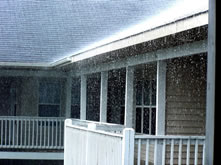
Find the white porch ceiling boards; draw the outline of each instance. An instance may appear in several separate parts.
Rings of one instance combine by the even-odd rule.
[[[0,0],[0,64],[15,63],[26,64],[30,65],[35,64],[46,66],[56,62],[64,58],[75,55],[95,47],[115,41],[153,28],[159,26],[208,10],[208,0],[111,0],[113,1],[105,0],[38,0]]]

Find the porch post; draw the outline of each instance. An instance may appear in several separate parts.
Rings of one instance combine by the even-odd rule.
[[[205,164],[212,165],[214,161],[214,135],[215,105],[215,77],[216,57],[216,1],[214,0],[210,0],[209,3],[209,15],[208,36],[208,45],[207,74],[207,84],[206,105],[206,147],[205,160]]]
[[[125,97],[125,121],[124,123],[126,127],[131,128],[132,128],[133,118],[133,111],[134,105],[133,107],[134,101],[133,102],[134,96],[134,67],[130,66],[126,68],[126,80]]]
[[[165,135],[165,113],[166,107],[165,109],[166,103],[166,64],[167,66],[166,61],[157,61],[157,82],[156,99],[156,135]]]
[[[166,68],[167,64],[166,61],[157,61],[157,80],[156,99],[156,135],[165,135],[165,122],[166,98]],[[163,160],[159,158],[162,158],[162,152],[163,146],[162,144],[156,144],[155,149],[155,155],[156,155],[154,160],[155,164],[160,165],[161,165]]]
[[[80,105],[80,119],[85,120],[86,120],[86,107],[87,101],[86,103],[87,97],[87,76],[85,75],[81,75],[81,90]]]
[[[108,71],[104,71],[102,72],[101,73],[101,88],[100,93],[101,91],[100,96],[100,122],[107,122],[107,100],[108,84]]]
[[[72,79],[71,75],[69,75],[66,80],[65,87],[65,116],[66,118],[70,118],[71,116],[71,97],[72,83]]]

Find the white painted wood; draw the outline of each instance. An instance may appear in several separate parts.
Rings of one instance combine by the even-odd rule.
[[[215,93],[216,67],[216,0],[209,0],[209,15],[208,36],[208,48],[207,69],[207,84],[206,105],[206,146],[205,152],[206,150],[205,164],[210,164],[212,165],[214,160],[214,134],[215,104]]]
[[[172,139],[171,142],[170,156],[170,165],[173,165],[174,159],[173,155],[174,157],[174,139]]]
[[[195,141],[195,145],[194,158],[194,165],[198,165],[198,140]]]
[[[166,148],[166,139],[164,139],[163,142],[162,155],[162,165],[165,165],[165,161],[167,160],[165,160]]]
[[[139,139],[138,142],[138,146],[137,159],[137,165],[140,165],[141,155],[141,139]]]
[[[154,144],[154,165],[157,165],[157,160],[159,159],[158,154],[159,150],[158,152],[158,139],[155,139]]]
[[[82,126],[77,126],[73,124],[73,120],[67,119],[65,123],[65,139],[64,144],[65,142],[64,153],[65,155],[64,164],[67,165],[75,164],[80,165],[122,165],[122,156],[123,146],[129,148],[124,153],[128,155],[128,154],[133,156],[133,151],[131,154],[129,151],[130,148],[134,149],[133,143],[126,143],[135,138],[128,138],[131,136],[124,136],[120,134],[112,133],[95,129],[90,129],[86,127]],[[127,139],[125,144],[123,139]],[[90,123],[91,125],[96,123]]]
[[[154,28],[138,34],[124,38],[120,40],[103,45],[100,46],[94,49],[88,50],[84,52],[72,56],[72,63],[86,59],[112,51],[128,47],[134,45],[152,40],[180,32],[190,29],[208,24],[208,13],[206,12],[207,13],[202,13],[193,17],[191,17],[173,22],[167,24],[163,26]]]
[[[147,139],[146,142],[146,150],[145,161],[145,165],[149,165],[149,139]]]
[[[179,142],[179,151],[178,155],[179,153],[178,160],[178,165],[181,165],[182,161],[182,139],[180,139]]]
[[[187,144],[187,150],[186,161],[186,165],[189,165],[190,163],[190,139],[188,139]]]
[[[61,131],[56,133],[55,131],[58,130],[59,125],[58,124],[54,125],[56,121],[60,122],[60,130],[63,126],[62,123],[64,122],[64,118],[49,118],[20,116],[19,117],[15,116],[2,117],[1,115],[0,120],[1,125],[0,132],[0,136],[1,134],[0,141],[0,148],[13,148],[32,149],[36,148],[43,149],[50,148],[48,147],[55,149],[62,149],[63,147],[62,138],[63,134],[62,129]],[[57,142],[59,138],[60,142],[60,147]],[[56,141],[55,143],[55,139],[57,139]],[[47,131],[48,128],[48,133]]]
[[[105,72],[101,72],[101,88],[100,92],[101,90],[100,99],[100,121],[103,122],[107,122],[107,97],[108,93],[107,95],[108,91],[108,71],[103,71]]]
[[[125,123],[124,123],[126,127],[131,128],[132,128],[133,120],[133,110],[134,104],[133,106],[134,100],[133,102],[134,96],[134,67],[127,67],[126,70],[126,80],[125,97]]]
[[[65,85],[65,114],[66,118],[70,118],[71,116],[71,98],[72,84],[72,80],[71,73],[67,74],[69,75],[66,80]]]
[[[156,106],[156,135],[164,135],[165,133],[165,123],[166,99],[166,69],[167,65],[166,61],[157,61],[157,83]]]
[[[83,75],[84,74],[88,74],[111,70],[116,69],[124,68],[125,67],[138,65],[156,61],[169,59],[188,56],[196,54],[205,53],[207,52],[208,45],[207,44],[207,40],[201,40],[203,41],[198,41],[177,46],[174,47],[161,49],[153,52],[149,52],[144,54],[140,54],[135,56],[125,58],[118,61],[105,63],[90,67],[81,68],[76,70],[73,70],[73,73],[72,73],[74,77]]]
[[[64,153],[62,152],[8,152],[2,151],[4,152],[0,152],[0,159],[14,159],[31,160],[63,160],[64,158]]]
[[[134,161],[134,139],[135,131],[131,128],[125,128],[123,132],[123,136],[122,149],[122,165],[133,165]]]
[[[85,75],[81,75],[81,90],[80,105],[80,119],[85,120],[86,120],[86,112],[87,96],[87,76]]]

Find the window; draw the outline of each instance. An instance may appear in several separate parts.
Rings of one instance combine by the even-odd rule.
[[[80,78],[75,78],[74,80],[73,78],[71,97],[72,97],[71,102],[71,118],[75,118],[80,119],[80,96],[81,82]]]
[[[142,67],[137,68],[135,74],[135,83],[136,91],[135,89],[136,95],[136,119],[135,126],[136,132],[140,133],[149,134],[155,134],[155,130],[156,110],[156,70],[155,65],[151,65],[149,66],[145,65],[143,66],[142,64]]]
[[[44,117],[58,117],[60,112],[60,101],[61,85],[59,81],[53,81],[41,80],[39,84],[39,116]]]

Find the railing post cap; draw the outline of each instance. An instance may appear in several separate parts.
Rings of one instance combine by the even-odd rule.
[[[72,120],[70,119],[65,119],[65,124],[72,124]]]

